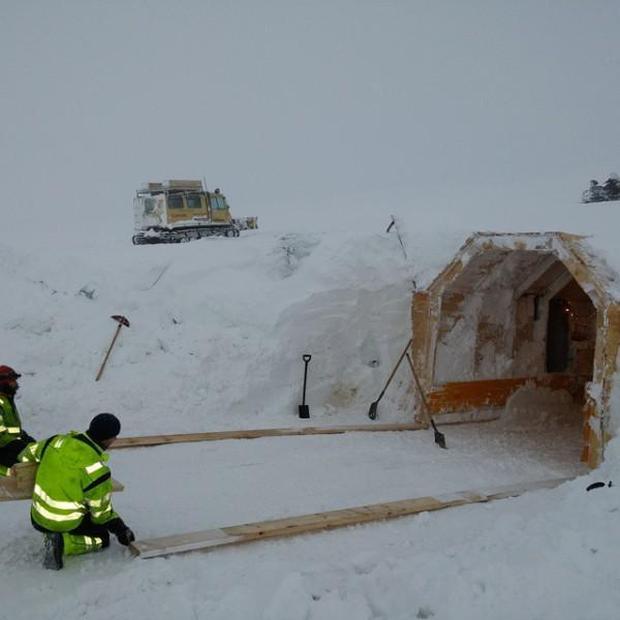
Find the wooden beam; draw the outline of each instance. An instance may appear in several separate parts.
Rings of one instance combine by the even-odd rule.
[[[544,292],[543,301],[549,300],[557,294],[574,279],[572,273],[566,269],[566,273],[558,278],[553,282],[549,286]]]
[[[536,269],[528,274],[523,274],[527,277],[516,287],[515,286],[514,298],[517,299],[527,292],[530,287],[531,287],[546,274],[555,263],[562,264],[557,256],[553,254],[548,254],[543,260]]]
[[[0,501],[10,501],[32,499],[37,466],[38,467],[37,463],[21,463],[14,465],[11,469],[11,476],[0,478]],[[112,479],[112,490],[115,492],[123,491],[124,486],[116,480]]]
[[[425,425],[416,423],[407,424],[380,424],[374,425],[368,424],[355,426],[310,427],[288,428],[276,428],[241,430],[222,431],[164,435],[141,436],[118,438],[109,449],[116,449],[156,446],[177,443],[227,440],[232,439],[253,439],[265,437],[320,435],[342,434],[349,432],[382,432],[414,431],[424,429]]]
[[[412,515],[423,512],[517,496],[529,491],[553,488],[569,479],[561,478],[520,484],[484,490],[457,492],[379,504],[368,505],[346,509],[234,526],[132,542],[131,549],[134,554],[146,559],[194,551],[205,551],[216,548],[264,539],[296,535]]]
[[[519,388],[527,384],[531,384],[537,387],[543,387],[555,390],[566,390],[574,396],[579,390],[578,380],[573,375],[555,374],[548,374],[540,377],[528,377],[481,380],[461,382],[450,382],[436,388],[428,394],[429,407],[432,413],[437,414],[445,412],[463,411],[485,407],[504,407],[509,397]]]

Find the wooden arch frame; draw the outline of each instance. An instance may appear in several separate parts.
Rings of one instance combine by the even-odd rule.
[[[457,411],[464,412],[493,407],[503,407],[509,396],[521,386],[530,381],[552,388],[568,388],[560,378],[553,375],[455,383],[439,383],[435,376],[435,361],[441,317],[445,310],[442,306],[442,295],[475,258],[486,252],[498,252],[525,251],[551,254],[560,261],[587,295],[596,309],[596,334],[592,381],[587,385],[583,416],[583,435],[582,460],[595,468],[604,458],[604,447],[612,432],[610,401],[616,374],[618,349],[620,342],[620,306],[610,292],[609,284],[616,277],[588,246],[584,237],[558,232],[530,233],[479,233],[469,237],[454,257],[426,289],[414,293],[412,303],[412,355],[432,411],[436,416]]]

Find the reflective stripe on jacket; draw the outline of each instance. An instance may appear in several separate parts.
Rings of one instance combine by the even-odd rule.
[[[112,488],[111,473],[106,463],[109,457],[86,433],[72,432],[66,435],[59,435],[27,446],[19,456],[22,461],[39,463],[36,476],[31,511],[32,517],[37,524],[51,531],[66,532],[76,528],[88,512],[93,523],[102,524],[119,517],[111,505],[111,494]]]
[[[20,437],[22,432],[21,421],[17,409],[12,398],[4,394],[0,394],[0,448]]]

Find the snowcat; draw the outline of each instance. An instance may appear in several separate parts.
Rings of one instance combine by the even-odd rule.
[[[163,182],[149,182],[137,191],[134,201],[134,211],[135,233],[132,239],[134,245],[187,242],[209,236],[238,237],[240,230],[257,229],[257,217],[235,219],[231,217],[230,209],[225,197],[218,188],[212,192],[207,190],[201,180],[170,180]]]
[[[582,193],[582,203],[588,203],[599,202],[616,201],[620,200],[620,178],[617,174],[612,173],[603,185],[600,185],[596,179],[590,180],[590,187]]]

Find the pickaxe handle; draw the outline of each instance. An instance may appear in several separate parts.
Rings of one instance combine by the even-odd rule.
[[[101,365],[97,374],[95,381],[99,381],[103,373],[106,364],[112,349],[116,341],[122,326],[122,324],[118,323],[114,336]]]
[[[390,384],[400,365],[402,361],[406,355],[413,341],[410,339],[399,357],[397,362],[393,368],[388,378],[384,387],[376,401],[377,403],[382,398]]]

